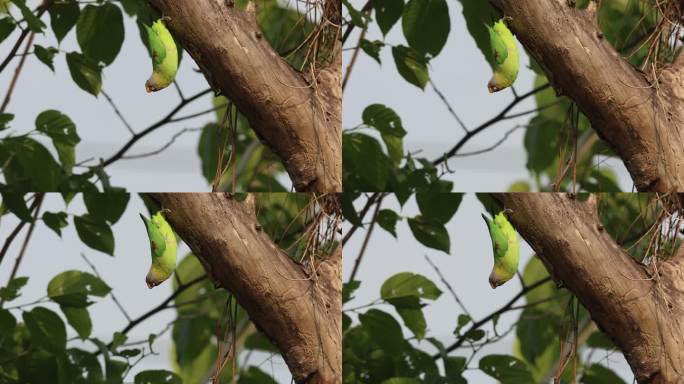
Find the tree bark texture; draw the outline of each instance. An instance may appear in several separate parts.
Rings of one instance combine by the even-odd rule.
[[[684,55],[680,55],[676,62],[661,72],[657,82],[653,83],[642,73],[629,64],[603,37],[597,23],[596,7],[593,1],[587,10],[575,9],[568,0],[489,0],[510,19],[509,25],[526,50],[543,68],[556,91],[572,98],[588,118],[599,136],[611,146],[624,163],[639,191],[671,192],[684,190]]]
[[[341,121],[341,55],[339,50],[331,65],[320,70],[313,81],[311,75],[298,72],[285,62],[263,37],[256,20],[253,4],[242,10],[236,8],[231,0],[148,0],[166,17],[168,27],[201,69],[210,85],[231,100],[246,117],[261,140],[281,159],[291,178],[296,190],[324,193],[342,192]],[[332,4],[340,4],[340,0],[326,0]]]
[[[628,255],[603,228],[597,214],[595,198],[582,203],[569,194],[524,194],[495,194],[509,212],[509,217],[514,226],[542,260],[554,279],[573,292],[589,311],[593,320],[615,343],[622,351],[639,383],[684,383],[684,252],[680,251],[672,258],[659,264],[657,273],[649,273],[646,268]]]
[[[174,229],[198,258],[213,281],[233,293],[258,329],[266,335],[281,352],[296,383],[341,383],[342,367],[341,296],[341,266],[342,250],[339,246],[328,259],[319,264],[316,275],[312,276],[300,265],[293,261],[263,232],[258,224],[254,208],[254,196],[250,195],[245,201],[240,202],[225,193],[179,194],[169,193],[151,195],[169,212],[166,216]]]

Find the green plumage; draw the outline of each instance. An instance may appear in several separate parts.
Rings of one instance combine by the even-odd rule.
[[[486,25],[489,35],[491,53],[492,57],[493,75],[488,84],[488,88],[489,92],[496,92],[509,87],[515,82],[519,69],[519,52],[513,35],[506,25],[503,19],[496,21],[492,27]]]
[[[175,235],[171,227],[164,217],[162,212],[160,211],[148,219],[141,214],[140,216],[145,224],[150,242],[152,264],[146,277],[146,282],[149,288],[153,288],[169,278],[175,269],[176,265],[177,243]]]
[[[519,260],[519,242],[517,234],[515,230],[506,217],[503,212],[499,212],[492,220],[483,214],[482,216],[486,223],[491,237],[494,256],[494,265],[489,278],[489,282],[492,288],[496,288],[511,279],[517,272]]]
[[[178,67],[178,49],[172,35],[167,28],[161,19],[154,22],[151,27],[145,26],[148,36],[148,44],[153,64],[153,73],[147,81],[145,87],[147,92],[154,92],[166,88],[174,81]]]

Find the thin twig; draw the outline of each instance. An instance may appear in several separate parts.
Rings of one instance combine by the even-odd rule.
[[[7,92],[3,102],[0,108],[0,113],[3,113],[9,103],[12,94],[14,90],[19,76],[23,68],[27,56],[26,54],[31,46],[35,35],[32,31],[30,34],[22,56],[21,57],[11,81]]]
[[[342,85],[343,92],[345,88],[357,59],[361,47],[361,43],[363,40],[367,31],[367,25],[362,30],[359,37],[359,42],[356,46],[353,53],[349,63],[346,69]]]
[[[474,330],[479,328],[483,325],[490,321],[495,317],[510,310],[513,305],[522,297],[529,292],[552,280],[550,277],[546,277],[524,288],[503,306],[480,320],[472,324],[473,325],[459,337],[455,342],[445,349],[445,353],[449,353],[458,348],[467,340],[467,335]],[[435,360],[441,357],[441,354],[432,355]]]
[[[44,193],[38,193],[36,196],[36,205],[34,211],[33,219],[29,227],[28,231],[14,265],[8,280],[8,283],[12,281],[15,277],[22,260],[25,254],[26,250],[34,229],[40,210],[44,197]],[[4,303],[4,299],[0,301],[0,307]]]
[[[349,282],[353,281],[356,274],[360,265],[360,263],[364,255],[372,233],[374,228],[377,221],[377,217],[381,206],[384,195],[378,199],[373,215],[372,220],[368,229],[362,245],[358,255],[354,263],[354,265],[348,281]]]
[[[115,112],[116,114],[125,126],[129,132],[133,135],[135,135],[135,132],[117,107],[112,98],[102,89],[101,92],[109,103]]]
[[[464,123],[456,113],[454,109],[447,99],[445,95],[439,90],[430,78],[429,82],[435,92],[441,100],[446,107],[449,112],[455,119],[463,130],[468,134],[469,131]]]
[[[112,299],[125,317],[129,322],[131,321],[131,317],[129,316],[127,312],[119,301],[116,297],[113,292],[113,290],[112,289],[109,293]],[[84,253],[80,253],[81,256],[89,266],[98,278],[102,279],[101,275],[100,275],[95,266],[85,255]]]
[[[0,252],[0,264],[1,264],[11,244],[14,240],[18,234],[28,222],[28,221],[21,220],[7,238]],[[37,204],[37,200],[34,199],[32,204],[29,209],[29,211],[33,211]]]
[[[201,97],[213,91],[210,89],[206,89],[186,99],[183,99],[179,104],[163,118],[142,131],[136,134],[132,137],[129,140],[122,148],[109,158],[102,162],[101,166],[105,167],[121,159],[130,148],[139,140],[160,127],[166,124],[184,107],[188,104]]]
[[[28,35],[29,33],[34,34],[29,28],[25,28],[22,32],[7,56],[0,65],[0,73],[3,71],[14,57],[17,56],[16,54],[24,40]],[[52,3],[52,1],[45,1],[37,8],[37,12],[36,16],[40,19],[46,10]],[[24,57],[27,55],[21,55]]]
[[[461,301],[453,288],[445,278],[437,267],[430,259],[427,255],[424,255],[425,258],[430,265],[435,271],[438,275],[442,282],[443,282],[454,298],[456,302],[461,308],[465,314],[472,318],[471,314],[467,309],[462,301]]]

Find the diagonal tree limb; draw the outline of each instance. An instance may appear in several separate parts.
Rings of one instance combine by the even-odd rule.
[[[544,262],[552,277],[573,292],[589,311],[593,320],[615,343],[623,352],[638,382],[643,383],[679,383],[684,381],[684,259],[680,256],[661,263],[656,274],[648,274],[645,267],[634,260],[613,240],[600,224],[595,207],[591,202],[581,202],[569,194],[523,194],[499,194],[493,195],[511,212],[509,216],[513,225]]]
[[[341,295],[341,247],[337,248],[330,257],[319,265],[315,276],[310,276],[303,267],[290,259],[261,229],[257,221],[253,203],[253,196],[242,202],[233,199],[230,194],[218,193],[192,194],[170,194],[158,193],[151,196],[169,211],[167,218],[181,238],[186,242],[203,265],[212,281],[233,293],[252,321],[273,343],[281,352],[294,378],[297,383],[340,383],[342,374]]]
[[[341,94],[341,56],[339,48],[331,65],[320,70],[315,77],[296,71],[275,52],[263,36],[257,24],[253,6],[241,11],[233,5],[233,1],[219,0],[149,0],[166,18],[170,29],[199,66],[211,86],[232,100],[246,117],[259,137],[282,161],[298,191],[327,192],[341,192]],[[334,13],[327,7],[325,20],[334,20]],[[340,0],[328,0],[328,4],[341,4]]]
[[[594,3],[586,10],[580,10],[573,7],[568,0],[489,0],[511,19],[509,25],[528,52],[544,69],[556,91],[572,98],[587,117],[600,137],[610,145],[623,161],[632,178],[637,189],[643,191],[669,192],[684,189],[684,73],[681,54],[677,65],[662,71],[658,82],[652,84],[645,75],[634,68],[604,39],[596,21],[596,8]]]

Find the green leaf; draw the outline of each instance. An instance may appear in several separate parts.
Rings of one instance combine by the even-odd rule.
[[[47,48],[37,44],[34,44],[34,52],[37,58],[46,65],[54,72],[54,68],[53,59],[55,54],[59,52],[57,48],[51,47],[47,47]]]
[[[529,362],[533,364],[549,349],[557,347],[558,333],[558,325],[560,321],[557,316],[533,307],[525,309],[520,315],[516,328],[516,335],[518,339],[522,356]]]
[[[526,363],[512,356],[506,355],[489,355],[480,359],[479,364],[479,368],[486,374],[500,381],[510,384],[527,384],[535,382]]]
[[[114,250],[114,239],[113,234],[109,225],[103,222],[94,221],[88,214],[74,217],[74,223],[79,237],[83,243],[92,248],[113,256]]]
[[[55,354],[63,353],[66,347],[66,331],[64,323],[58,315],[52,311],[43,307],[34,307],[31,311],[23,312],[23,316],[24,322],[31,335],[31,342],[36,345],[41,347]]]
[[[411,48],[401,45],[399,45],[392,48],[393,57],[398,71],[403,78],[410,83],[422,89],[424,89],[429,79],[427,64],[427,61],[424,56]]]
[[[626,382],[613,371],[601,365],[596,363],[597,364],[592,364],[589,368],[585,370],[583,375],[580,381],[583,384],[601,384],[605,383],[622,384]]]
[[[220,129],[217,123],[209,123],[203,127],[198,144],[198,154],[201,161],[202,173],[207,181],[211,183],[215,177],[218,159],[219,139],[219,133]]]
[[[612,350],[617,348],[611,339],[604,333],[599,330],[597,330],[590,335],[586,342],[587,347],[594,348],[599,348],[607,350]]]
[[[381,384],[421,384],[422,382],[416,379],[407,377],[395,377],[388,379],[381,382]]]
[[[238,382],[238,384],[277,384],[277,381],[257,367],[255,366],[249,366],[245,372],[240,375]]]
[[[66,115],[56,110],[47,110],[40,113],[36,118],[35,125],[37,130],[45,134],[57,142],[60,142],[71,145],[75,145],[79,143],[80,139],[76,131],[76,127],[72,120]]]
[[[9,0],[17,6],[21,12],[30,30],[36,33],[42,33],[42,31],[46,26],[33,12],[25,3],[25,0]]]
[[[408,297],[405,297],[393,299],[388,299],[387,302],[393,305],[395,309],[402,319],[405,325],[416,337],[419,341],[425,337],[427,325],[422,309],[423,306],[420,302],[419,298],[412,296]]]
[[[389,278],[382,284],[380,292],[381,298],[385,300],[406,297],[412,297],[435,300],[441,296],[442,292],[432,281],[422,275],[409,272],[402,272],[394,275]]]
[[[342,302],[345,303],[353,299],[354,298],[353,293],[360,287],[361,283],[360,281],[354,280],[343,284],[342,295]]]
[[[16,25],[12,18],[10,17],[3,17],[0,21],[0,43],[2,43],[14,30],[16,26]]]
[[[387,148],[387,150],[391,159],[395,165],[399,165],[404,156],[403,142],[403,138],[399,137],[393,135],[381,134],[381,137]]]
[[[123,16],[120,8],[112,3],[107,2],[101,5],[86,5],[83,9],[77,23],[76,28],[77,40],[84,55],[97,62],[102,62],[108,65],[112,63],[118,54],[124,41],[124,33]]]
[[[179,318],[174,324],[172,332],[172,337],[175,345],[176,355],[176,361],[180,367],[191,364],[204,350],[206,346],[210,343],[211,338],[214,334],[215,322],[211,320],[208,316],[195,316],[197,317]]]
[[[387,34],[396,23],[400,19],[404,9],[404,0],[374,0],[372,3],[375,11],[377,23],[382,33],[386,36]]]
[[[449,222],[458,209],[463,198],[463,193],[450,193],[428,192],[416,192],[416,200],[422,216],[428,218],[432,221],[443,224]]]
[[[491,48],[488,31],[485,25],[492,25],[493,22],[501,18],[499,12],[488,2],[484,2],[480,0],[460,0],[463,10],[463,15],[465,19],[467,28],[474,40],[477,46],[480,50],[489,64],[493,66],[494,58]]]
[[[244,344],[244,348],[253,350],[257,350],[269,352],[274,353],[278,353],[278,350],[265,335],[260,332],[250,333],[247,337]]]
[[[10,311],[0,308],[0,345],[2,345],[3,340],[7,337],[12,335],[16,326],[16,320]]]
[[[89,215],[95,220],[101,222],[108,222],[112,224],[116,223],[120,218],[124,212],[130,199],[130,194],[122,189],[107,189],[104,193],[96,192],[85,192],[83,196],[85,204],[88,210]]]
[[[48,9],[50,16],[52,29],[58,42],[61,42],[70,30],[75,26],[80,14],[80,9],[77,2],[55,2]]]
[[[70,384],[84,384],[103,383],[103,372],[97,357],[92,353],[75,348],[71,348],[67,350],[68,358],[73,363],[73,367],[76,371],[74,376],[77,379]]]
[[[87,296],[92,296],[103,297],[109,293],[111,289],[108,285],[99,278],[89,273],[76,270],[70,270],[58,274],[49,281],[47,288],[47,293],[49,298],[58,303],[63,305],[83,307],[87,305]]]
[[[16,277],[9,282],[6,287],[0,288],[0,298],[4,301],[12,301],[20,296],[20,290],[28,281],[28,277]]]
[[[24,199],[25,195],[24,194],[8,192],[1,192],[2,202],[5,207],[12,213],[18,217],[21,221],[31,222],[33,219],[30,211]]]
[[[14,153],[13,158],[6,167],[4,175],[10,184],[20,185],[22,181],[29,184],[25,187],[33,191],[56,191],[61,181],[63,176],[61,167],[55,160],[51,153],[40,143],[27,137],[19,137],[4,140],[4,144],[8,145]]]
[[[433,222],[425,219],[420,214],[417,217],[407,219],[409,226],[414,236],[419,242],[428,247],[442,251],[448,254],[450,253],[450,242],[449,235],[443,224]]]
[[[402,125],[401,119],[393,109],[389,108],[382,104],[372,104],[365,108],[362,114],[363,123],[368,126],[376,129],[381,133],[385,135],[390,135],[398,137],[403,137],[407,134]]]
[[[61,237],[61,228],[68,226],[67,218],[67,214],[64,212],[57,212],[55,213],[47,211],[42,214],[42,219],[46,226],[53,230],[57,234]]]
[[[363,225],[359,216],[353,204],[354,200],[358,198],[359,194],[351,193],[345,193],[341,195],[341,200],[342,212],[345,219],[350,223],[356,226],[362,227]]]
[[[402,25],[404,34],[410,46],[423,54],[428,54],[434,57],[440,53],[446,43],[450,30],[450,22],[449,11],[446,0],[410,0],[404,10],[402,17]]]
[[[101,73],[102,69],[98,63],[93,60],[88,58],[81,54],[76,52],[66,53],[67,63],[71,76],[74,81],[80,88],[93,95],[96,96],[100,93],[102,84]]]
[[[357,177],[363,182],[364,190],[371,191],[381,191],[385,189],[388,179],[390,175],[391,163],[390,159],[384,154],[378,141],[374,137],[359,133],[347,133],[343,135],[343,162],[345,165],[345,172],[353,173]]]
[[[125,343],[128,339],[126,335],[122,333],[117,331],[116,333],[115,331],[112,337],[112,341],[109,347],[110,351],[116,351],[118,347],[119,347]]]
[[[70,174],[75,162],[75,146],[81,141],[76,131],[76,127],[72,120],[67,116],[56,110],[46,110],[37,116],[35,124],[38,131],[44,133],[52,139],[53,144],[57,151],[61,162],[64,169]]]
[[[377,224],[396,238],[397,237],[396,228],[396,224],[399,218],[399,217],[395,211],[388,209],[383,209],[378,212],[377,220]]]
[[[9,128],[9,124],[14,118],[14,114],[6,113],[0,113],[0,131]]]
[[[363,328],[369,335],[377,345],[389,354],[398,354],[404,349],[405,343],[400,324],[391,316],[387,313],[377,309],[372,309],[364,313],[359,315],[359,319]]]
[[[362,39],[360,42],[360,46],[363,51],[381,65],[380,52],[381,48],[385,45],[381,40],[370,41],[366,39]]]
[[[62,305],[60,307],[66,318],[68,322],[76,331],[81,339],[83,340],[87,339],[90,335],[92,331],[92,322],[88,310],[85,308]]]
[[[181,378],[173,372],[164,370],[146,370],[148,371],[143,371],[137,374],[134,379],[134,384],[182,384]]]

